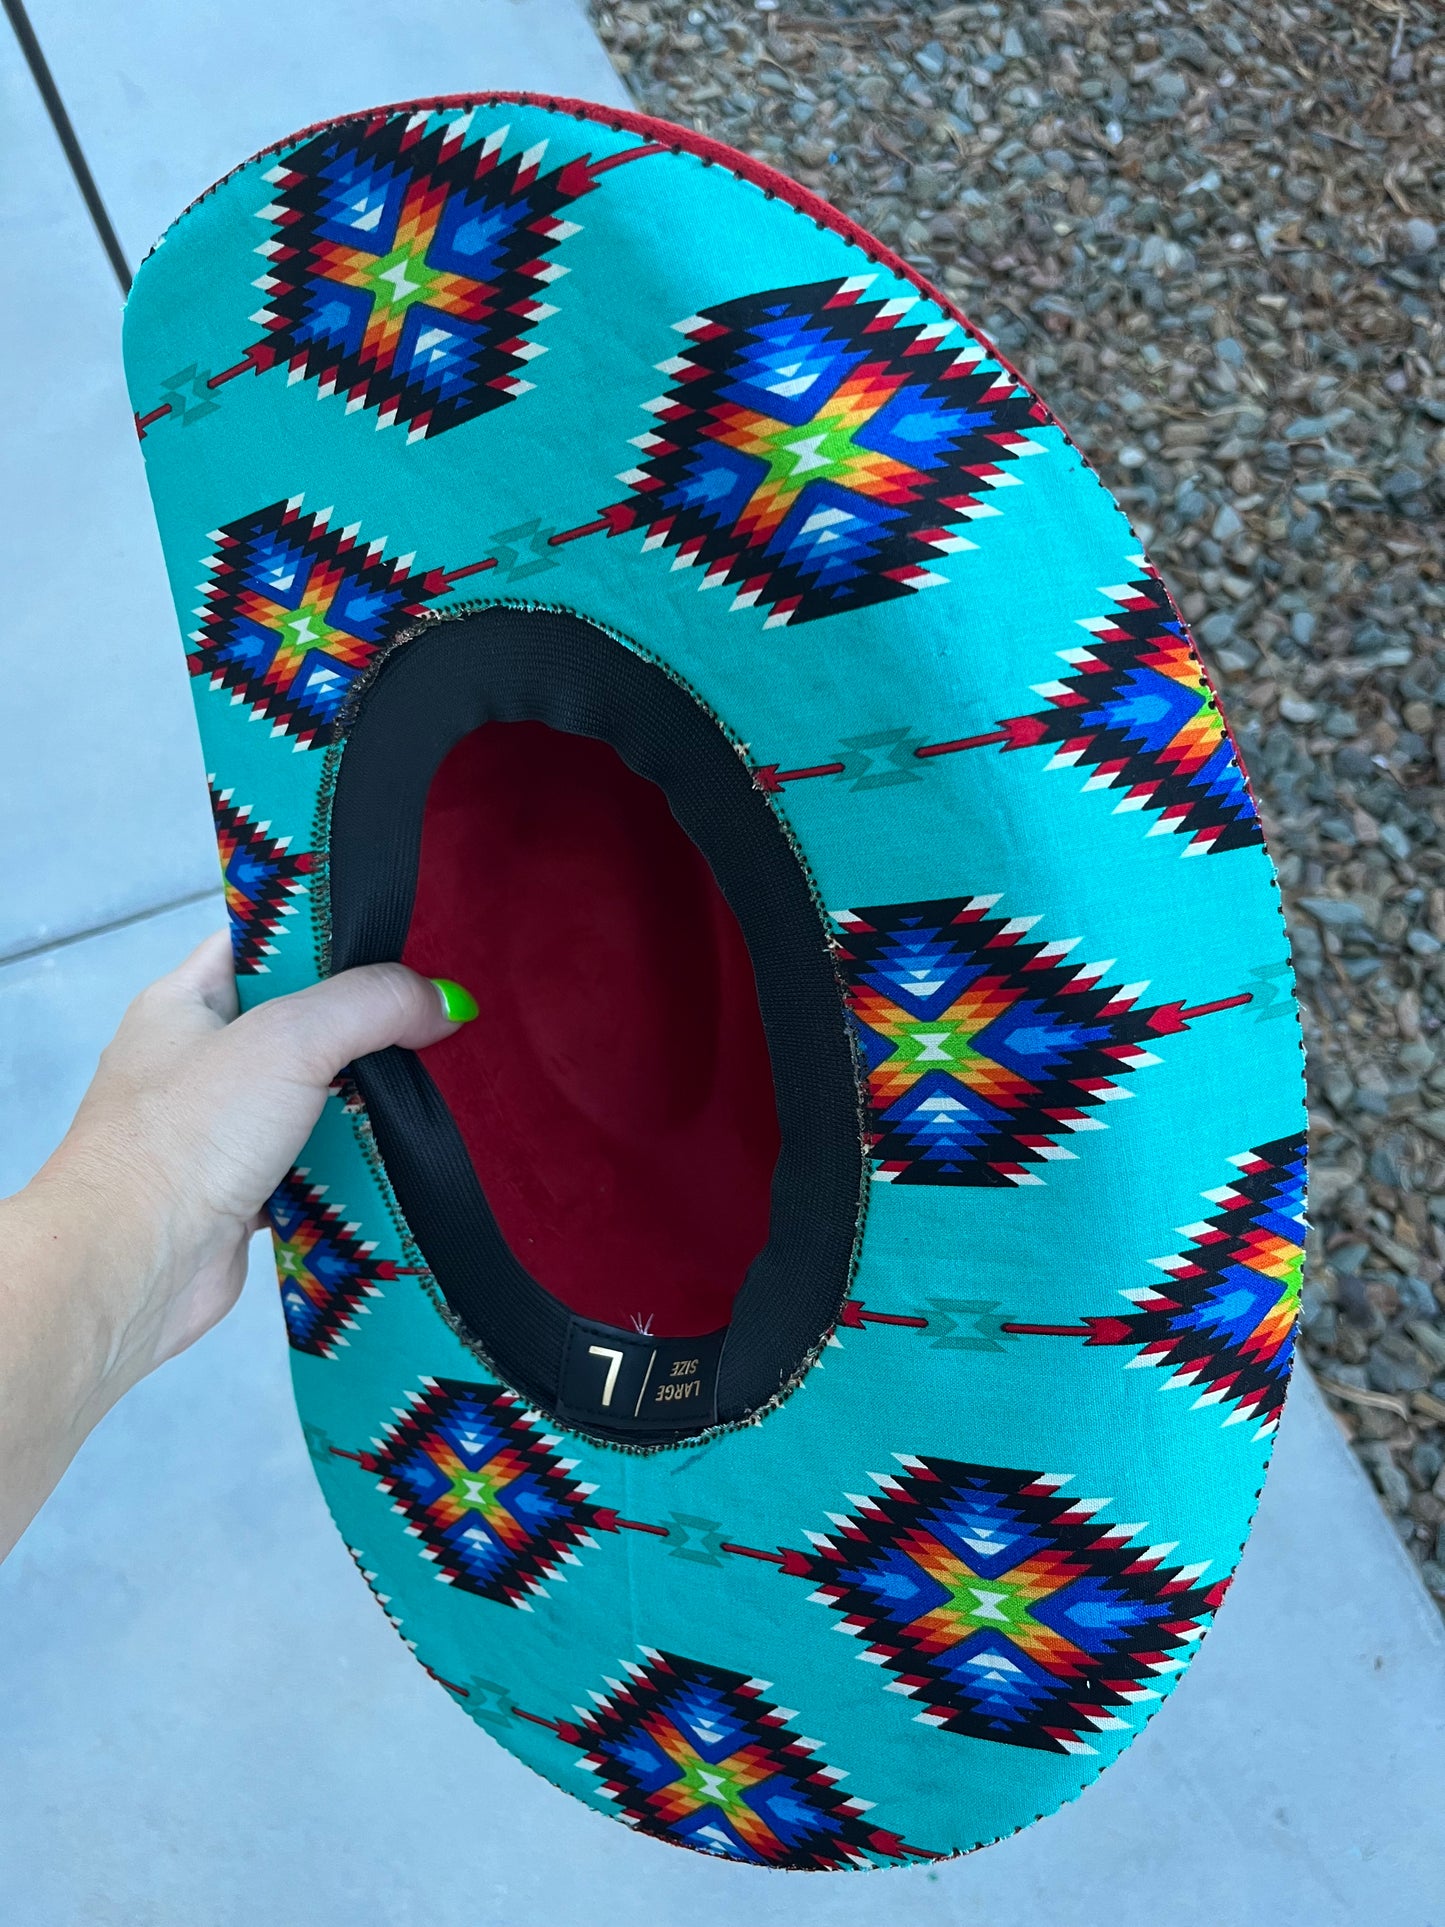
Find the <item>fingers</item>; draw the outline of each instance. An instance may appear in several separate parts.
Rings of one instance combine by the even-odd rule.
[[[197,999],[225,1023],[234,1021],[238,1007],[229,930],[221,929],[208,936],[182,963],[157,985]]]
[[[162,1068],[193,1043],[225,1028],[235,1017],[238,1008],[229,937],[219,930],[203,941],[181,964],[140,991],[130,1004],[115,1035],[101,1056],[104,1067],[142,1081],[153,1081]]]
[[[345,1065],[360,1057],[394,1045],[419,1050],[451,1034],[460,1026],[447,1018],[435,984],[397,963],[359,966],[297,993],[260,1005],[240,1018],[227,1035],[238,1044],[258,1046],[276,1055],[276,1069],[323,1089]]]

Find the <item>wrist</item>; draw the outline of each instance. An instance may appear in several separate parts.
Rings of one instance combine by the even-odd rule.
[[[4,1557],[95,1425],[137,1375],[125,1339],[127,1320],[106,1282],[112,1277],[104,1217],[86,1185],[47,1171],[14,1197],[0,1200],[0,1244],[6,1260],[0,1271],[0,1353],[5,1365],[6,1398],[0,1404],[0,1462],[6,1474],[0,1488],[0,1558]]]
[[[38,1301],[62,1327],[61,1367],[68,1368],[79,1436],[83,1437],[116,1400],[149,1369],[145,1310],[155,1297],[153,1282],[164,1261],[160,1214],[146,1208],[143,1193],[105,1158],[67,1144],[8,1205],[15,1208],[31,1301]]]

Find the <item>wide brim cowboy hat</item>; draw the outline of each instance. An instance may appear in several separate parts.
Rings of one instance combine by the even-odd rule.
[[[245,1004],[382,957],[465,982],[481,1015],[443,1046],[354,1064],[270,1209],[299,1409],[324,1495],[363,1576],[429,1673],[505,1747],[586,1803],[673,1843],[768,1866],[841,1870],[965,1852],[1058,1807],[1117,1757],[1174,1685],[1218,1607],[1251,1523],[1288,1377],[1304,1235],[1301,1050],[1279,897],[1246,780],[1181,617],[1104,486],[1026,382],[917,271],[781,174],[678,127],[578,102],[500,94],[379,108],[305,130],[246,162],[185,212],[143,265],[126,313],[128,375],[194,684]]]

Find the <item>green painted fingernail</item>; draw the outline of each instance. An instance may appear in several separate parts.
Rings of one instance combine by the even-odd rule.
[[[478,1004],[470,992],[457,982],[445,979],[431,979],[439,995],[446,1018],[453,1023],[465,1023],[474,1020],[479,1014]]]

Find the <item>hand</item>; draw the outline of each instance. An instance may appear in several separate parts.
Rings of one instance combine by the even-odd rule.
[[[421,1049],[454,1031],[435,985],[398,964],[366,965],[239,1015],[228,941],[220,932],[131,1004],[60,1147],[24,1191],[0,1204],[6,1263],[0,1297],[0,1555],[6,1547],[5,1518],[21,1500],[17,1534],[94,1422],[138,1379],[195,1341],[232,1307],[244,1282],[250,1234],[260,1225],[262,1206],[299,1153],[320,1114],[331,1080],[352,1059],[391,1045]],[[30,1503],[12,1488],[18,1463],[30,1465]]]

